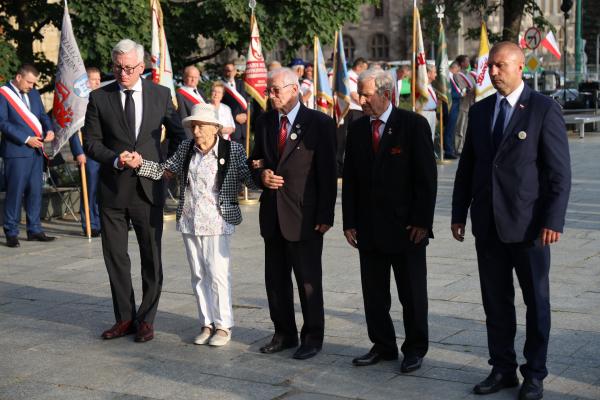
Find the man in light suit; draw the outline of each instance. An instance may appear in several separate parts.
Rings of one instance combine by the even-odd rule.
[[[101,226],[97,193],[100,164],[92,159],[87,158],[83,149],[78,133],[71,135],[69,141],[70,149],[75,160],[80,168],[85,168],[86,174],[90,221],[91,237],[99,237],[101,230]],[[91,90],[97,89],[101,83],[101,74],[99,69],[95,67],[88,67],[86,70],[88,78],[88,85]],[[83,195],[80,198],[80,210],[83,233],[86,234],[86,216],[84,210],[84,200]]]
[[[157,310],[162,284],[161,243],[163,220],[164,191],[163,182],[138,177],[134,170],[125,168],[126,154],[137,152],[145,159],[162,162],[163,158],[160,149],[162,125],[166,126],[170,155],[185,137],[179,116],[173,106],[169,90],[140,77],[144,69],[144,51],[142,46],[128,39],[124,39],[115,45],[112,52],[113,68],[117,81],[91,92],[85,119],[84,149],[88,156],[100,163],[100,198],[103,254],[110,281],[116,324],[101,335],[105,339],[114,339],[137,331],[134,339],[138,342],[146,342],[154,337],[153,321]],[[141,270],[143,293],[140,307],[136,310],[135,299],[130,270],[131,266],[128,250],[128,223],[130,219],[135,231],[141,254]]]
[[[295,318],[291,272],[295,273],[304,320],[300,336],[301,345],[294,354],[295,359],[306,359],[314,356],[321,350],[324,333],[324,319],[321,259],[324,235],[333,224],[335,202],[337,193],[336,172],[335,122],[324,113],[306,108],[299,100],[299,86],[296,74],[287,67],[270,71],[268,79],[268,92],[273,109],[262,114],[256,121],[255,142],[250,162],[261,160],[262,166],[253,172],[255,181],[264,188],[260,201],[260,231],[265,243],[265,280],[270,313],[276,331],[270,343],[259,349],[264,353],[275,353],[298,345],[298,335]]]
[[[428,349],[428,312],[426,270],[426,247],[431,237],[437,185],[437,173],[430,128],[426,119],[416,113],[396,108],[391,103],[394,81],[387,71],[370,69],[360,74],[358,82],[358,95],[365,115],[349,126],[344,165],[342,202],[345,237],[350,245],[359,250],[361,280],[368,334],[373,346],[369,352],[353,360],[354,366],[368,366],[383,360],[394,360],[398,358],[398,350],[393,322],[389,313],[391,305],[390,286],[390,270],[393,269],[400,301],[402,305],[406,338],[401,349],[404,355],[400,370],[405,373],[418,370]]]
[[[565,125],[559,105],[553,100],[530,89],[523,81],[524,56],[522,50],[513,42],[500,42],[491,49],[488,64],[491,81],[498,92],[471,107],[465,143],[456,175],[453,197],[451,230],[456,240],[463,241],[467,214],[470,208],[472,228],[477,253],[483,304],[485,310],[489,352],[492,371],[486,379],[473,388],[476,394],[494,393],[504,388],[517,386],[519,382],[516,373],[517,365],[514,343],[516,331],[516,317],[514,303],[513,268],[516,273],[527,309],[526,322],[525,363],[520,368],[524,381],[519,393],[519,400],[541,399],[543,395],[543,380],[547,375],[546,361],[550,327],[549,275],[550,263],[549,245],[558,241],[563,230],[571,182],[570,158]]]
[[[46,235],[42,230],[40,219],[42,200],[42,178],[45,155],[43,151],[44,143],[50,142],[55,138],[51,122],[45,111],[38,91],[34,88],[39,76],[37,69],[31,64],[23,64],[18,70],[13,80],[2,87],[0,94],[0,132],[2,136],[0,143],[0,155],[4,160],[4,171],[6,186],[6,195],[4,207],[4,228],[7,246],[13,248],[21,246],[18,237],[22,201],[24,201],[27,218],[27,241],[51,241],[56,238]]]

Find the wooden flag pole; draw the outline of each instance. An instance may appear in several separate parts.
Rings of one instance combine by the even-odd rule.
[[[88,193],[87,186],[87,178],[86,173],[85,164],[80,166],[81,181],[83,200],[84,205],[85,223],[85,227],[86,235],[89,241],[91,241],[91,232],[90,213]],[[80,143],[83,143],[81,131],[78,132]]]
[[[320,66],[318,65],[317,42],[317,37],[315,34],[313,42],[313,62],[314,60],[313,67],[313,81],[314,99],[315,109],[317,110],[319,109],[318,100],[318,71]]]
[[[439,109],[440,110],[439,114],[440,126],[439,124],[440,130],[440,157],[437,163],[440,165],[449,164],[449,161],[444,159],[443,134],[444,129],[443,112],[443,102],[439,101],[440,106]]]
[[[412,111],[415,112],[416,108],[416,48],[416,17],[415,13],[417,5],[416,6],[416,0],[414,1],[413,16],[412,43],[412,72],[411,87],[411,91]]]

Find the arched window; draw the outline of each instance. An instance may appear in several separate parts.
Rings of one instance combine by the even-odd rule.
[[[354,60],[355,50],[355,44],[353,39],[349,36],[345,35],[344,37],[343,35],[343,43],[345,54],[346,60],[349,64],[350,63]]]
[[[384,7],[383,0],[378,0],[374,6],[374,16],[377,17],[383,17],[384,13]]]
[[[373,36],[371,40],[371,59],[385,59],[389,58],[389,40],[384,34],[378,33]]]

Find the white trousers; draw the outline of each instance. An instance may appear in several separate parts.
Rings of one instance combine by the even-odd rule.
[[[433,142],[435,138],[435,134],[436,122],[437,115],[436,111],[426,111],[424,110],[419,113],[426,118],[430,126],[432,136],[432,140]]]
[[[230,235],[201,236],[182,234],[191,271],[191,284],[197,300],[200,321],[204,327],[213,324],[218,328],[231,328],[233,324],[233,317],[231,287],[230,256]]]

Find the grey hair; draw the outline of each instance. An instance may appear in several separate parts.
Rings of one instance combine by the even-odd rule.
[[[374,79],[375,83],[376,90],[379,95],[383,95],[387,91],[392,92],[394,84],[391,74],[387,71],[380,69],[374,69],[370,68],[370,69],[364,71],[359,75],[358,80],[359,83],[367,80]]]
[[[436,70],[436,68],[435,64],[428,64],[430,63],[426,64],[427,73],[428,72],[432,72],[430,71]]]
[[[276,77],[282,75],[284,80],[284,85],[292,84],[296,84],[298,87],[298,77],[296,73],[291,69],[286,67],[276,68],[269,72],[268,73],[268,80],[271,81]]]
[[[117,43],[113,48],[111,54],[112,61],[114,62],[118,54],[125,54],[135,50],[136,52],[138,63],[144,62],[144,50],[143,46],[130,39],[123,39]]]

